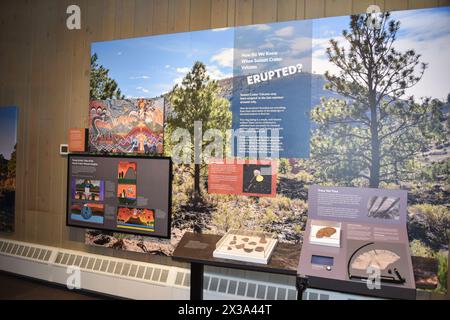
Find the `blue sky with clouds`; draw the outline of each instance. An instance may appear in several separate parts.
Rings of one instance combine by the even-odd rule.
[[[169,91],[189,70],[197,60],[205,63],[211,76],[216,79],[231,77],[232,73],[232,63],[224,50],[233,47],[234,34],[232,29],[220,29],[216,31],[203,31],[137,38],[96,43],[92,44],[91,52],[98,54],[98,62],[110,70],[109,75],[116,80],[126,97],[153,97]]]
[[[329,39],[334,38],[343,44],[342,30],[348,28],[350,17],[345,16],[312,20],[312,39],[308,36],[305,21],[297,21],[258,25],[235,28],[229,28],[137,38],[95,43],[92,46],[92,53],[98,53],[99,63],[110,69],[110,76],[117,80],[122,91],[128,97],[153,97],[169,91],[181,79],[197,60],[204,62],[212,78],[219,79],[230,77],[233,73],[233,55],[238,56],[238,50],[245,50],[254,46],[255,50],[281,50],[294,61],[304,59],[307,52],[314,73],[323,74],[325,70],[336,71],[335,67],[327,61],[325,51],[329,44]],[[401,20],[401,27],[396,45],[397,49],[403,51],[413,48],[422,55],[422,61],[429,63],[429,67],[420,83],[409,90],[408,94],[413,94],[417,97],[430,96],[444,99],[450,91],[448,76],[450,72],[450,60],[448,56],[450,52],[450,7],[392,12],[392,18]]]
[[[450,7],[435,8],[415,10],[397,11],[391,12],[391,17],[396,20],[400,20],[400,27],[395,44],[395,48],[399,51],[403,52],[410,49],[414,49],[417,53],[421,54],[421,61],[428,63],[428,67],[421,81],[413,87],[407,90],[406,95],[414,95],[416,99],[427,96],[442,99],[446,99],[448,93],[450,93],[450,60],[448,57],[450,54]],[[312,68],[315,73],[322,74],[327,70],[336,72],[337,69],[328,61],[325,50],[329,45],[329,38],[335,38],[340,44],[345,44],[342,34],[342,29],[349,29],[349,17],[337,17],[320,19],[314,20],[313,31],[313,45]]]

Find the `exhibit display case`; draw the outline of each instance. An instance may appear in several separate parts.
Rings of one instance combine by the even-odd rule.
[[[228,232],[219,240],[213,253],[213,257],[243,261],[256,263],[267,264],[278,241],[274,235],[269,233],[252,231],[239,230],[233,229]]]
[[[70,5],[53,1],[0,1],[1,42],[0,66],[4,66],[0,94],[0,270],[66,285],[66,268],[80,268],[81,289],[127,298],[213,299],[218,297],[229,300],[340,299],[395,299],[450,298],[449,245],[450,202],[448,183],[450,94],[449,61],[450,45],[450,1],[382,1],[376,5],[354,0],[316,1],[248,0],[148,1],[105,0],[95,4]]]
[[[400,299],[415,299],[416,290],[406,225],[407,192],[403,190],[394,190],[367,188],[334,187],[313,185],[309,188],[308,199],[308,219],[305,232],[305,238],[310,240],[303,243],[298,269],[298,274],[305,287],[374,297]]]

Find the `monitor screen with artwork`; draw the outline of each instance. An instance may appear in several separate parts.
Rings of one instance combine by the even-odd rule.
[[[159,237],[170,238],[171,206],[171,189],[172,163],[170,158],[158,157],[100,155],[69,154],[68,160],[67,225],[77,227],[98,229]]]

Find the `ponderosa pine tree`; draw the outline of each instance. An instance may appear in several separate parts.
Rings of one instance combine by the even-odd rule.
[[[169,98],[172,109],[171,113],[167,120],[168,126],[167,131],[169,135],[178,128],[185,129],[189,132],[191,139],[194,139],[194,123],[201,120],[202,129],[203,133],[210,129],[218,129],[224,138],[227,129],[231,129],[231,113],[228,100],[220,96],[220,89],[216,80],[211,80],[207,73],[206,66],[201,62],[196,62],[183,79],[181,83],[176,85],[169,94]],[[201,195],[200,182],[201,164],[199,163],[194,163],[194,191],[197,198]],[[190,143],[190,152],[191,160],[195,162],[195,148],[194,143]],[[210,142],[202,139],[201,149]]]
[[[441,102],[427,98],[419,102],[411,96],[407,97],[405,92],[420,81],[428,65],[420,61],[420,56],[413,49],[401,52],[394,48],[400,23],[390,18],[390,13],[382,13],[380,28],[376,29],[367,24],[368,15],[356,15],[351,17],[350,31],[343,30],[346,47],[332,39],[327,52],[330,62],[339,69],[337,73],[326,72],[325,76],[327,80],[326,89],[332,90],[346,99],[332,98],[325,100],[311,111],[311,118],[317,125],[312,138],[312,158],[319,169],[322,178],[352,184],[358,179],[367,180],[369,187],[378,187],[381,182],[398,181],[405,178],[413,168],[413,156],[426,148],[431,140],[442,134],[439,118]]]
[[[119,99],[123,99],[124,97],[121,92],[116,81],[109,77],[109,69],[107,69],[102,65],[97,64],[98,57],[96,53],[91,56],[90,90],[90,99],[93,100]]]

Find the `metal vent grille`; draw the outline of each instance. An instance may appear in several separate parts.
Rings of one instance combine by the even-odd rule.
[[[45,262],[49,262],[53,250],[42,248],[39,246],[24,245],[7,241],[0,241],[0,253],[3,254],[25,258],[32,259],[36,261]]]
[[[159,284],[167,284],[170,280],[170,269],[173,267],[167,267],[156,265],[149,266],[150,264],[94,255],[86,253],[72,252],[69,250],[54,248],[47,248],[43,246],[26,244],[2,239],[0,242],[0,254],[4,254],[37,261],[51,263],[58,266],[76,266],[85,271],[95,272],[134,279],[147,281]],[[183,281],[176,284],[184,287],[189,286],[189,273],[185,273],[178,271],[175,273],[183,275]],[[54,258],[52,260],[52,253]],[[180,270],[179,268],[174,268]]]
[[[254,282],[235,279],[229,279],[213,276],[205,276],[203,286],[204,290],[229,295],[234,295],[248,298],[252,299],[283,300],[295,300],[297,297],[297,292],[295,289],[281,286],[270,286],[265,284]],[[178,274],[177,279],[178,281]]]
[[[65,266],[76,266],[81,269],[130,278],[166,284],[169,278],[169,269],[152,267],[147,266],[138,263],[121,261],[117,259],[95,257],[91,256],[83,256],[75,254],[60,252],[58,252],[55,260],[55,264]],[[182,272],[178,272],[179,275]]]
[[[63,249],[32,244],[4,239],[0,239],[0,255],[7,255],[22,259],[43,263],[57,267],[78,266],[82,271],[138,281],[143,281],[151,284],[171,286],[183,289],[190,287],[190,273],[188,269],[140,262],[86,253]],[[238,299],[242,298],[249,299],[288,300],[296,299],[297,295],[295,287],[258,280],[251,280],[244,277],[217,274],[206,272],[204,279],[204,288],[206,296],[211,293],[211,296]],[[322,294],[317,299],[325,299],[330,298]]]

